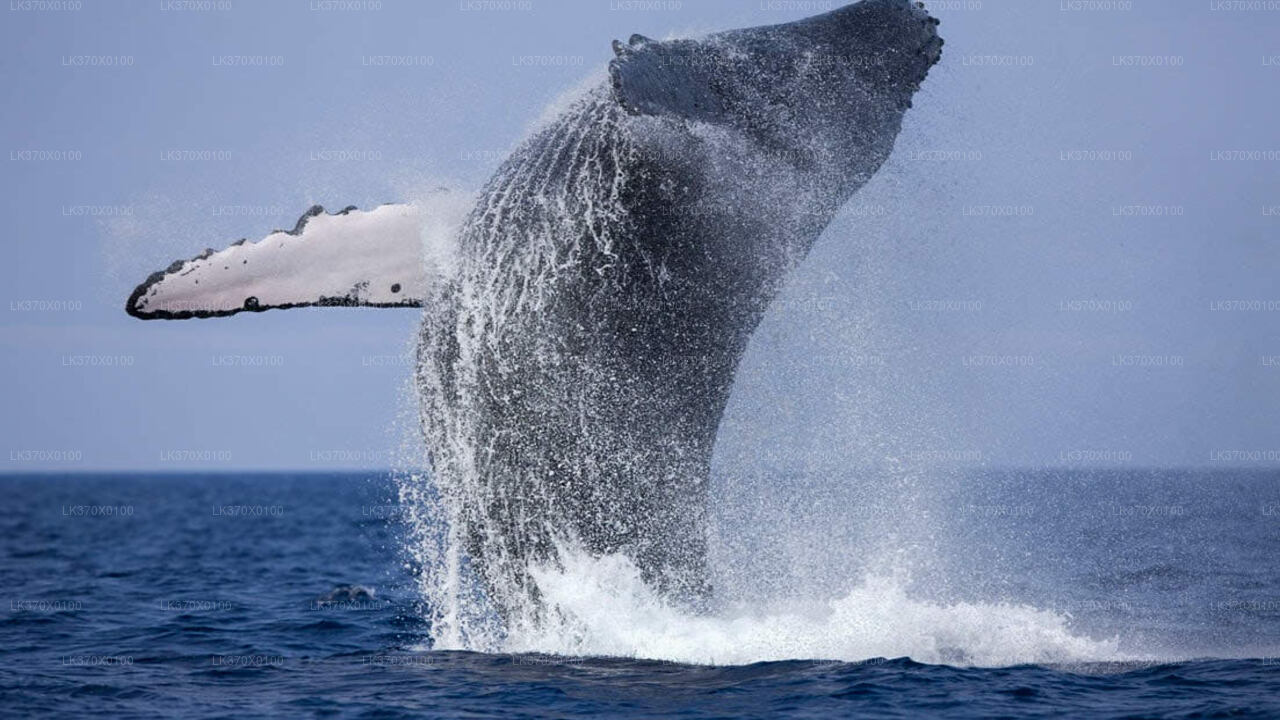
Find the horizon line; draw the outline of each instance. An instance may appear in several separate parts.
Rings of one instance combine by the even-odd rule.
[[[282,474],[318,475],[333,474],[391,474],[423,470],[430,471],[429,466],[411,469],[399,468],[342,468],[306,468],[270,467],[224,468],[187,467],[170,469],[152,468],[101,468],[0,469],[0,477],[43,475],[89,476],[94,475],[120,475],[125,474],[158,476],[187,474],[196,475]],[[923,466],[919,469],[1009,471],[1060,471],[1064,470],[1087,471],[1201,471],[1280,470],[1280,464],[1234,465],[1006,465],[995,466],[973,465],[939,465]],[[765,474],[771,471],[781,474],[802,470],[808,473],[821,473],[825,470],[771,468],[767,471],[753,471],[752,474]],[[872,471],[884,469],[874,466],[853,466],[852,471]],[[720,472],[712,477],[736,474]]]

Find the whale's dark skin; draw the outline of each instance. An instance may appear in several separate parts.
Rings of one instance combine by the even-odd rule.
[[[508,619],[538,602],[526,572],[529,563],[556,559],[555,540],[572,542],[594,554],[626,552],[648,580],[676,601],[699,605],[707,599],[705,517],[711,453],[737,365],[755,328],[786,278],[840,208],[888,157],[912,95],[941,51],[934,18],[906,0],[868,0],[800,22],[721,33],[697,40],[652,41],[637,35],[616,47],[608,78],[531,136],[489,181],[459,236],[456,277],[428,303],[417,356],[422,425],[439,491],[495,608]]]

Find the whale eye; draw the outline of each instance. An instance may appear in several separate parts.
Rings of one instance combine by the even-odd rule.
[[[393,294],[399,293],[401,289],[401,285],[398,283],[394,283],[396,284],[392,284],[390,289]]]
[[[248,296],[244,301],[243,305],[244,309],[249,310],[259,310],[259,300],[254,296]]]

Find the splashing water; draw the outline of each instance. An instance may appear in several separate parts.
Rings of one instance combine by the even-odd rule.
[[[426,310],[416,378],[421,425],[433,472],[403,472],[398,486],[408,522],[407,550],[422,591],[436,649],[637,657],[695,663],[735,664],[788,659],[856,660],[906,656],[922,662],[980,665],[1118,660],[1117,644],[1072,635],[1065,616],[1023,605],[926,601],[912,597],[902,576],[870,573],[854,588],[828,600],[797,588],[795,598],[709,603],[696,612],[647,580],[636,555],[626,551],[590,551],[574,536],[575,523],[584,522],[564,500],[589,491],[580,508],[662,528],[678,526],[688,507],[675,504],[649,516],[629,511],[628,488],[609,481],[624,475],[633,487],[655,487],[687,472],[692,477],[711,442],[668,429],[665,447],[624,435],[655,420],[643,414],[645,389],[608,350],[591,345],[589,331],[565,323],[566,303],[609,296],[641,266],[657,278],[659,263],[625,233],[629,166],[635,161],[637,132],[654,130],[651,122],[628,119],[597,89],[575,100],[569,113],[526,146],[525,160],[504,165],[459,231],[461,251],[453,256],[435,228],[423,242],[445,249],[430,256],[453,276]],[[831,203],[795,169],[773,164],[742,137],[695,127],[691,139],[651,133],[640,141],[671,159],[695,146],[715,144],[724,168],[707,168],[734,206],[702,208],[710,216],[730,210],[755,213],[746,226],[775,227],[778,235],[816,233],[830,221]],[[742,246],[743,262],[776,268],[778,282],[803,257],[808,245]],[[797,208],[753,198],[801,198]],[[572,472],[600,482],[576,488]],[[514,429],[499,422],[505,413],[527,427]],[[763,280],[765,302],[777,287]],[[600,274],[583,280],[583,266]]]
[[[429,520],[435,540],[412,548],[418,560],[430,559],[432,570],[419,576],[424,594],[442,604],[433,609],[432,649],[579,656],[625,657],[695,664],[734,665],[798,659],[855,662],[876,658],[908,657],[918,662],[980,667],[1134,661],[1141,658],[1120,650],[1118,638],[1095,639],[1072,632],[1068,615],[1023,604],[1003,602],[950,602],[914,597],[904,571],[876,563],[853,588],[826,598],[797,586],[795,597],[725,601],[712,612],[696,613],[673,603],[646,583],[631,558],[619,553],[596,557],[571,544],[559,544],[556,561],[528,568],[545,610],[527,615],[504,627],[496,621],[455,537],[443,532],[439,520]],[[402,484],[402,498],[406,487],[431,487],[422,477]],[[436,498],[418,508],[446,512]]]
[[[738,606],[707,615],[692,614],[671,605],[641,580],[637,567],[625,556],[592,557],[579,551],[561,547],[562,568],[542,567],[531,570],[550,612],[545,623],[512,629],[496,650],[574,656],[605,656],[656,659],[685,663],[727,665],[794,659],[857,661],[873,658],[909,657],[920,662],[981,666],[1002,666],[1031,663],[1049,664],[1123,660],[1115,640],[1096,641],[1070,633],[1065,616],[1023,605],[971,603],[939,604],[913,599],[904,588],[903,578],[872,575],[845,595],[826,601],[799,598],[769,607]],[[437,649],[467,649],[436,640]]]

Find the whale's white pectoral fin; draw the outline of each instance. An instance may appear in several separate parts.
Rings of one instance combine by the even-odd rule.
[[[245,311],[321,306],[420,307],[427,295],[429,279],[423,256],[423,212],[414,204],[386,204],[365,212],[352,207],[333,215],[316,205],[301,217],[293,231],[275,231],[256,243],[243,240],[222,251],[209,250],[190,260],[176,262],[165,270],[153,274],[132,293],[125,308],[130,315],[143,319],[177,319],[226,316]]]

